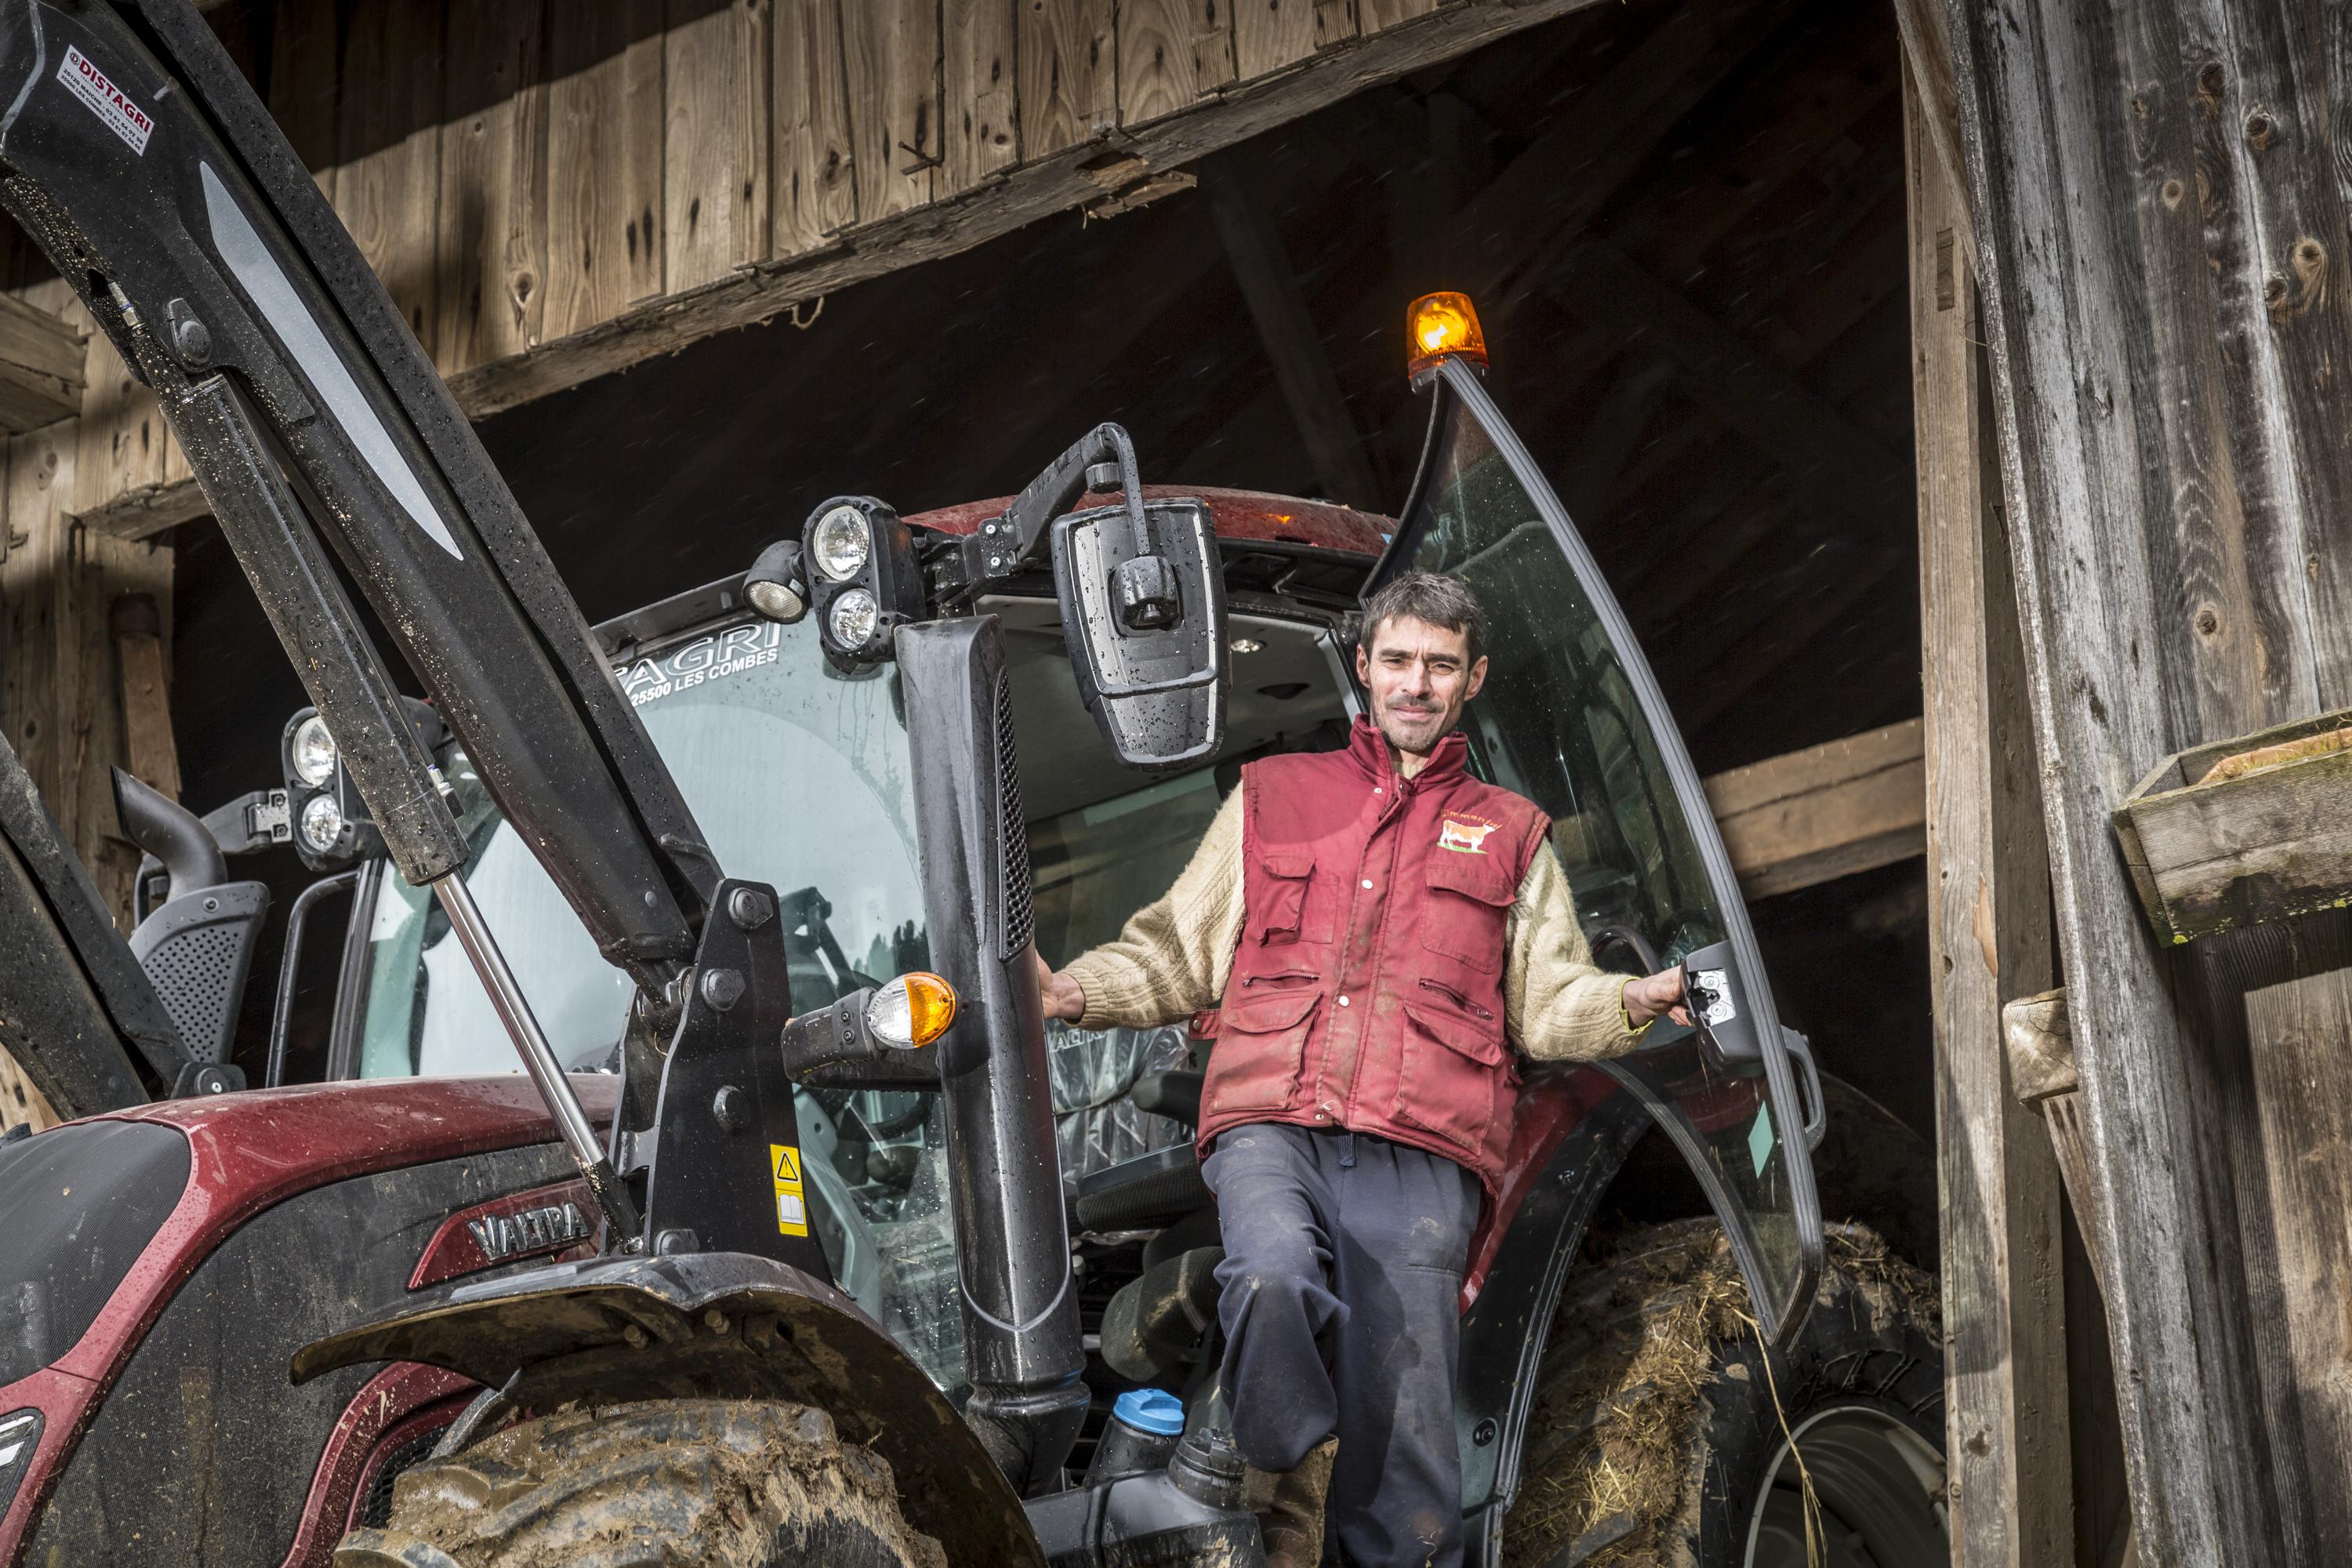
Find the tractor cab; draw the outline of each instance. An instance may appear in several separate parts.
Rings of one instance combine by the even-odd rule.
[[[1767,1333],[1792,1333],[1811,1296],[1823,1242],[1804,1134],[1821,1135],[1820,1095],[1801,1038],[1780,1030],[1728,862],[1684,748],[1628,627],[1557,498],[1482,384],[1483,353],[1466,301],[1416,306],[1414,384],[1431,406],[1423,467],[1400,521],[1308,500],[1173,484],[1122,489],[1116,462],[1063,490],[1023,557],[1016,496],[899,518],[875,498],[833,498],[744,573],[600,626],[598,645],[724,867],[777,890],[794,1014],[814,1015],[911,971],[963,976],[936,951],[924,873],[924,794],[973,789],[971,777],[924,778],[893,631],[945,616],[990,618],[1002,652],[991,756],[950,763],[997,773],[1013,900],[1041,958],[1056,966],[1106,939],[1172,882],[1251,756],[1341,746],[1360,701],[1352,669],[1360,601],[1391,573],[1416,567],[1461,576],[1489,610],[1491,674],[1465,720],[1475,770],[1544,807],[1596,962],[1632,976],[1685,963],[1703,994],[1702,1031],[1661,1019],[1633,1057],[1585,1068],[1526,1066],[1510,1183],[1474,1247],[1465,1308],[1496,1270],[1516,1225],[1559,1226],[1539,1190],[1546,1176],[1603,1179],[1622,1149],[1587,1150],[1594,1126],[1660,1128],[1694,1171],[1729,1237]],[[1148,1030],[1043,1026],[1053,1146],[1016,1152],[1056,1171],[1095,1386],[1089,1442],[1121,1387],[1152,1382],[1200,1397],[1214,1364],[1192,1323],[1213,1315],[1214,1212],[1191,1149],[1201,1069],[1214,1048],[1213,1015]],[[809,1223],[830,1276],[946,1391],[967,1378],[955,1152],[948,1105],[935,1084],[803,1083],[793,1102]],[[289,722],[288,815],[314,868],[357,877],[324,1070],[331,1079],[381,1079],[513,1071],[499,1014],[439,902],[369,855],[364,812],[307,710]],[[575,1074],[619,1071],[635,988],[604,956],[455,739],[441,731],[435,752],[469,850],[463,875],[560,1060]],[[1055,525],[1118,517],[1131,499],[1165,533],[1197,527],[1201,579],[1176,590],[1177,610],[1216,639],[1143,696],[1174,707],[1167,723],[1119,726],[1107,667],[1127,628],[1089,612],[1067,581],[1083,570],[1120,589],[1118,565],[1036,546]],[[1464,1420],[1466,1472],[1492,1489],[1509,1479],[1479,1420],[1510,1407],[1507,1386]],[[1518,1266],[1503,1312],[1534,1289]]]

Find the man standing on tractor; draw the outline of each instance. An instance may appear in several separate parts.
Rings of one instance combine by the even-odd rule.
[[[1506,1164],[1515,1092],[1512,1046],[1540,1060],[1592,1060],[1631,1049],[1650,1022],[1682,1001],[1679,969],[1630,981],[1592,965],[1544,812],[1523,797],[1472,778],[1457,721],[1487,675],[1483,613],[1468,588],[1445,576],[1411,571],[1368,601],[1356,669],[1371,704],[1341,752],[1273,755],[1250,763],[1168,895],[1131,918],[1118,938],[1040,976],[1046,1014],[1090,1026],[1155,1027],[1223,1003],[1197,1129],[1222,1225],[1223,1382],[1274,1568],[1313,1568],[1323,1560],[1326,1504],[1345,1558],[1360,1568],[1459,1563],[1460,1478],[1454,1409],[1459,1296],[1475,1226]]]

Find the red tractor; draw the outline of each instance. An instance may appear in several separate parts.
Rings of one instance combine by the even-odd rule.
[[[1637,1364],[1645,1325],[1696,1291],[1748,1317],[1753,1338],[1705,1338],[1670,1456],[1687,1481],[1659,1508],[1605,1510],[1555,1561],[1640,1544],[1695,1563],[1906,1563],[1943,1557],[1941,1360],[1919,1292],[1829,1258],[1810,1163],[1831,1103],[1802,1038],[1784,1030],[1700,784],[1629,629],[1550,488],[1484,390],[1475,319],[1449,296],[1416,306],[1414,381],[1431,405],[1422,469],[1397,521],[1273,495],[1144,484],[1131,442],[1103,425],[1017,496],[906,518],[868,496],[829,498],[741,574],[591,628],[351,240],[186,0],[11,0],[0,8],[0,194],[157,395],[315,703],[287,725],[284,783],[202,819],[124,779],[122,821],[155,860],[128,944],[1,746],[0,1038],[71,1123],[0,1147],[0,1563],[311,1564],[1249,1563],[1258,1549],[1214,1380],[1216,1220],[1189,1137],[1215,1025],[1085,1033],[1041,1020],[1034,957],[1068,958],[1167,887],[1248,757],[1338,744],[1358,703],[1348,651],[1361,595],[1408,565],[1460,574],[1491,610],[1493,673],[1465,722],[1476,768],[1546,808],[1598,962],[1635,974],[1684,963],[1702,1008],[1615,1062],[1524,1071],[1508,1182],[1483,1221],[1465,1295],[1460,1436],[1473,1560],[1515,1549],[1514,1500],[1608,1441],[1643,1389],[1593,1377]],[[263,1088],[228,1064],[266,890],[228,876],[235,853],[289,837],[320,879],[297,901]],[[1587,1229],[1622,1174],[1679,1161],[1706,1214],[1624,1237],[1594,1266]],[[310,908],[352,894],[329,1036],[289,1051],[289,993]],[[433,700],[397,697],[345,584],[369,598]],[[289,1056],[324,1062],[322,1082],[280,1083]]]

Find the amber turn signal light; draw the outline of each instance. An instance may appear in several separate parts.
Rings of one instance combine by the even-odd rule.
[[[878,989],[866,1007],[866,1026],[870,1035],[884,1045],[898,1049],[913,1049],[928,1045],[943,1034],[952,1024],[958,1013],[958,999],[951,986],[941,976],[927,972],[909,972]]]
[[[1446,357],[1465,358],[1483,366],[1488,363],[1482,328],[1469,298],[1458,292],[1436,292],[1416,299],[1408,309],[1408,329],[1411,351],[1408,373],[1417,376]]]

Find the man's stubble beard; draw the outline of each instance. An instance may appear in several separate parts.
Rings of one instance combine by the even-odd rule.
[[[1390,745],[1400,752],[1427,757],[1454,727],[1461,712],[1458,707],[1449,712],[1443,710],[1418,710],[1400,713],[1394,707],[1383,706],[1375,714],[1376,724]],[[1418,721],[1411,728],[1420,733],[1409,732],[1403,720]]]

